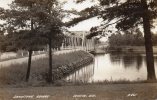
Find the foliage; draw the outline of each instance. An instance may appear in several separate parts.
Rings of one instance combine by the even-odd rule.
[[[118,46],[144,46],[144,37],[141,32],[139,33],[133,33],[135,34],[131,33],[127,33],[127,32],[123,34],[122,33],[112,34],[109,38],[109,44],[111,47]],[[152,38],[153,46],[157,46],[157,34],[152,34]]]
[[[141,32],[139,33],[134,33],[134,34],[129,32],[125,32],[123,35],[122,33],[112,34],[109,38],[109,44],[111,47],[116,46],[144,46],[144,38]]]
[[[53,40],[52,43],[53,46],[51,47],[61,46],[62,41],[64,36],[63,35],[61,30],[62,23],[61,18],[63,17],[60,12],[61,10],[58,6],[54,7],[59,3],[54,0],[29,0],[14,0],[10,6],[11,6],[11,9],[9,10],[5,10],[7,9],[0,8],[0,19],[7,21],[1,27],[1,29],[6,30],[8,31],[8,35],[4,37],[9,41],[5,41],[1,42],[2,44],[2,51],[8,51],[7,48],[10,47],[9,51],[13,49],[10,48],[12,48],[16,50],[21,49],[29,50],[30,48],[34,50],[41,49],[39,46],[40,44],[43,48],[43,45],[47,46],[46,45],[48,42],[47,38],[49,37],[47,33],[48,32],[50,32],[52,35]],[[50,4],[53,6],[51,10],[52,13],[50,15],[47,8],[51,5]]]
[[[102,31],[98,30],[98,28],[96,27],[92,27],[90,30],[90,34],[87,35],[86,38],[89,39],[95,36],[102,34]]]
[[[142,5],[141,0],[133,0],[135,1],[130,0],[126,0],[126,2],[122,3],[116,4],[112,7],[107,7],[104,12],[103,10],[101,15],[103,19],[108,21],[109,23],[112,20],[116,19],[117,20],[116,24],[116,28],[120,30],[126,30],[131,28],[136,27],[144,22],[143,21],[141,18],[143,17],[143,16],[145,12],[144,8],[143,7],[143,3]],[[146,13],[149,13],[150,20],[151,20],[157,17],[156,11],[157,12],[156,8],[154,7],[156,5],[155,0],[153,0],[148,4],[149,10],[150,11]],[[154,6],[150,6],[152,4],[154,4]],[[105,12],[105,16],[104,14]],[[102,4],[103,6],[103,3]]]
[[[94,17],[98,15],[99,13],[99,11],[98,6],[93,6],[89,8],[87,8],[85,9],[79,12],[78,12],[80,16],[76,18],[74,18],[70,21],[66,23],[65,22],[65,26],[69,27],[72,26],[73,26],[80,22]]]
[[[31,66],[31,62],[32,52],[34,50],[42,49],[38,47],[48,44],[49,44],[49,67],[50,65],[49,73],[51,74],[52,72],[52,55],[51,50],[53,46],[51,45],[61,45],[61,44],[63,37],[62,30],[61,28],[63,24],[62,23],[62,17],[63,17],[60,12],[61,11],[59,7],[58,9],[58,2],[55,0],[14,0],[10,6],[11,6],[11,10],[8,10],[0,9],[0,18],[7,21],[5,22],[7,23],[5,27],[8,32],[7,38],[9,42],[17,48],[20,49],[25,49],[29,51],[28,68],[27,67],[26,81],[28,81],[30,73]],[[56,44],[53,43],[53,39],[56,42],[60,42]],[[50,75],[50,79],[52,79],[52,75]]]
[[[124,0],[126,1],[120,0],[98,0],[99,2],[100,3],[96,6],[93,6],[89,8],[83,10],[78,13],[87,13],[85,14],[81,14],[81,16],[77,18],[74,18],[71,22],[70,20],[69,25],[74,25],[81,21],[83,21],[93,17],[103,18],[104,19],[103,23],[104,22],[101,26],[97,27],[98,29],[100,28],[102,29],[101,32],[104,32],[109,26],[114,25],[120,31],[125,31],[131,28],[137,28],[138,26],[143,24],[142,16],[146,14],[143,13],[147,12],[144,10],[145,8],[143,4],[142,5],[141,0]],[[146,0],[148,4],[148,9],[149,9],[147,13],[149,14],[150,20],[152,24],[151,23],[151,27],[153,27],[154,20],[152,20],[157,18],[157,1],[155,0]],[[96,32],[94,33],[91,32],[92,35],[91,36],[101,35]],[[86,0],[76,0],[77,3],[81,3]]]

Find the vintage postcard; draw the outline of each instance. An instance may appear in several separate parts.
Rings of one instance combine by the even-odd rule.
[[[0,100],[157,100],[157,0],[0,0]]]

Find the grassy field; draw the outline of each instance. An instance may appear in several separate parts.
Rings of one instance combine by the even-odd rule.
[[[0,100],[157,100],[157,83],[141,83],[139,84],[110,84],[106,85],[102,84],[84,85],[74,85],[55,87],[57,86],[38,87],[17,88],[1,88],[0,93]],[[40,96],[42,98],[38,99],[36,99]]]
[[[10,65],[9,67],[2,67],[0,70],[0,86],[7,85],[17,85],[22,86],[27,84],[29,86],[34,85],[38,85],[45,84],[46,80],[47,80],[48,70],[48,58],[40,58],[42,59],[38,59],[32,62],[32,65],[30,77],[30,81],[27,83],[23,82],[25,81],[26,72],[27,68],[27,63],[17,64]],[[81,67],[76,65],[78,65],[78,63],[88,60],[85,58],[89,58],[93,59],[89,53],[82,51],[76,51],[74,52],[69,53],[65,54],[55,55],[53,57],[53,68],[52,72],[54,77],[52,78],[55,79],[59,79],[66,75],[68,71],[69,74],[72,70],[78,69],[75,67]]]

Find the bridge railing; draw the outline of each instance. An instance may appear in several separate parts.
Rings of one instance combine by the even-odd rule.
[[[77,37],[75,36],[70,36],[72,37],[68,37],[64,38],[63,42],[62,43],[61,49],[63,50],[64,49],[78,49],[87,51],[91,51],[95,50],[95,42],[94,38],[89,39]]]

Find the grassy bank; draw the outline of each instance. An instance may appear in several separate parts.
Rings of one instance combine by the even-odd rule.
[[[88,53],[84,51],[77,51],[69,53],[65,54],[55,55],[53,57],[53,69],[52,71],[53,75],[53,79],[56,80],[60,79],[72,72],[81,67],[92,62],[93,60],[93,56]],[[23,85],[25,84],[24,80],[25,80],[26,71],[27,67],[27,63],[23,63],[21,64],[15,64],[11,65],[8,67],[2,67],[0,70],[0,81],[1,85],[21,85],[19,84]],[[29,83],[26,84],[30,85],[44,84],[47,80],[48,70],[48,58],[42,58],[32,62],[32,66],[31,70],[30,79]]]

